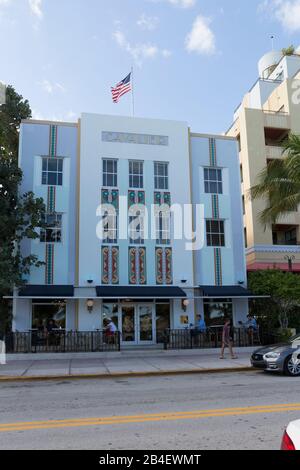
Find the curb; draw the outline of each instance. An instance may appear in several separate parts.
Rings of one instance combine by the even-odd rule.
[[[245,372],[254,371],[256,370],[249,366],[244,366],[242,367],[234,367],[222,369],[217,368],[213,369],[180,370],[174,371],[168,370],[162,371],[140,372],[113,373],[103,374],[82,374],[70,375],[26,376],[0,376],[0,382],[19,382],[63,380],[98,379],[134,378],[145,377],[151,377],[183,375],[192,375],[215,374],[222,373]]]

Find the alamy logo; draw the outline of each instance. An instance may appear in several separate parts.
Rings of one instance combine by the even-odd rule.
[[[0,341],[0,365],[5,365],[6,363],[6,354],[5,343],[4,341]]]
[[[0,106],[4,104],[5,104],[6,100],[6,88],[5,84],[0,81]]]

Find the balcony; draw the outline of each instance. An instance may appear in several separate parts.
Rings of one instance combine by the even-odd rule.
[[[288,130],[291,128],[290,117],[288,113],[282,112],[264,111],[264,124],[265,128],[285,129]]]
[[[283,147],[280,146],[266,145],[266,159],[269,160],[279,159],[283,158]]]

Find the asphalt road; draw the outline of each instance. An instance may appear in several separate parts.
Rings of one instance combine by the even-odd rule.
[[[253,371],[249,372],[165,377],[135,378],[120,380],[65,380],[49,382],[6,383],[0,384],[0,449],[115,449],[175,450],[256,449],[279,449],[284,427],[292,420],[300,418],[300,380]]]

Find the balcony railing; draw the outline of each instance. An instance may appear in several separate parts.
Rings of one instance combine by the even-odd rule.
[[[268,111],[264,110],[264,126],[267,128],[276,128],[289,130],[291,126],[290,117],[288,113],[284,112],[280,112]]]
[[[58,330],[47,333],[43,331],[33,331],[26,332],[17,332],[11,333],[5,336],[6,350],[7,353],[45,353],[84,352],[95,352],[120,351],[120,333],[118,332],[112,334],[108,334],[104,331],[94,331],[88,332],[70,331]]]
[[[266,156],[267,160],[275,159],[279,159],[283,158],[284,154],[284,150],[283,147],[278,146],[266,145]]]

